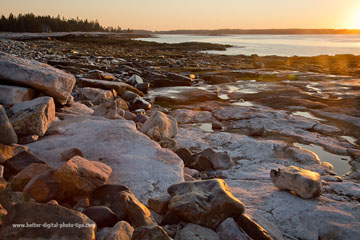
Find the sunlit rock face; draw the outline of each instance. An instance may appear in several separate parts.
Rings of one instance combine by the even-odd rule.
[[[35,61],[28,60],[16,57],[5,53],[0,53],[0,78],[4,79],[11,83],[23,85],[27,86],[40,91],[52,97],[60,103],[65,104],[70,96],[73,88],[76,82],[75,77],[70,74],[66,73],[61,70],[57,69],[46,64]]]
[[[318,173],[304,169],[293,166],[288,166],[290,167],[283,168],[276,170],[271,170],[270,175],[271,179],[275,186],[281,190],[285,190],[294,191],[298,195],[303,198],[312,198],[320,196],[322,192],[322,187],[320,175]]]

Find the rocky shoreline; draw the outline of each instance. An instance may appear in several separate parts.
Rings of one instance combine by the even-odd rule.
[[[0,39],[0,158],[3,171],[0,194],[1,220],[0,239],[19,239],[23,236],[44,239],[253,239],[356,239],[360,231],[360,103],[359,56],[346,55],[303,58],[209,55],[198,51],[224,49],[229,46],[202,43],[164,44],[137,41],[123,36],[80,34],[55,35],[45,39],[32,36],[16,41],[9,39]],[[13,224],[40,223],[82,223],[83,228],[51,226],[14,228]]]

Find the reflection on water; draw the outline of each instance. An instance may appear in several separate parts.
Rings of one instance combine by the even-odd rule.
[[[330,153],[324,150],[321,146],[313,145],[314,144],[307,145],[298,143],[294,143],[294,145],[303,148],[301,149],[306,149],[311,151],[317,155],[322,162],[328,162],[332,164],[334,168],[333,171],[340,176],[344,175],[351,170],[350,165],[349,166],[348,161],[350,161],[350,157],[346,156],[342,156]]]
[[[312,114],[308,112],[298,111],[294,112],[293,111],[292,115],[305,117],[306,118],[317,120],[321,121],[325,121],[324,119],[318,118],[316,117]]]

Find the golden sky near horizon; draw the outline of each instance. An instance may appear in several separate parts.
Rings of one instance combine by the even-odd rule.
[[[221,28],[244,29],[296,28],[337,28],[360,29],[360,0],[233,0],[150,0],[56,0],[1,0],[0,14],[7,16],[11,13],[33,13],[37,15],[50,15],[55,16],[60,15],[66,18],[74,18],[78,17],[82,19],[98,20],[101,25],[135,29],[158,30],[191,29],[217,29]]]

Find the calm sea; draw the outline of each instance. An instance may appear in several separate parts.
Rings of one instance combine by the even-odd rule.
[[[209,53],[232,55],[236,55],[240,54],[249,55],[256,54],[260,56],[272,55],[285,56],[311,56],[324,55],[349,54],[360,55],[360,35],[234,35],[212,36],[186,35],[164,35],[155,35],[157,38],[143,38],[138,40],[153,41],[163,43],[199,42],[203,42],[224,44],[228,44],[234,46],[224,51],[206,51]]]

